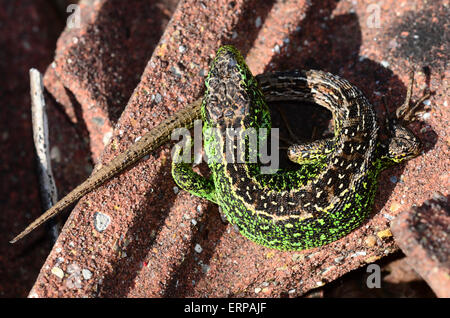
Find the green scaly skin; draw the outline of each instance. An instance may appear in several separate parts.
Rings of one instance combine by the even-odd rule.
[[[383,169],[418,155],[421,147],[420,141],[406,128],[397,123],[397,119],[391,120],[386,128],[389,138],[383,141],[379,137],[380,130],[373,107],[358,89],[342,78],[320,71],[305,71],[283,72],[259,76],[257,81],[252,75],[239,52],[231,46],[225,46],[219,49],[206,81],[206,90],[202,105],[204,145],[207,156],[216,160],[208,162],[212,177],[208,179],[195,173],[189,163],[179,163],[181,147],[176,146],[171,175],[179,186],[193,194],[207,199],[219,205],[230,222],[236,225],[242,235],[259,244],[279,250],[299,250],[322,246],[341,238],[360,225],[372,209],[379,174]],[[262,174],[258,163],[229,163],[226,159],[225,137],[228,128],[241,129],[239,137],[250,129],[271,128],[270,114],[266,101],[306,101],[315,103],[332,111],[335,129],[335,138],[312,143],[291,146],[288,156],[299,165],[297,170],[268,175]],[[212,128],[218,129],[219,134],[210,134]],[[268,135],[260,135],[261,140],[267,139]]]

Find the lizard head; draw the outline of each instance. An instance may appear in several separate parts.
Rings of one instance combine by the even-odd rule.
[[[387,128],[388,132],[388,138],[381,143],[381,146],[383,150],[382,158],[389,162],[393,164],[401,162],[415,157],[419,155],[422,148],[422,144],[419,138],[409,129],[400,123],[394,122],[390,122]]]
[[[263,106],[256,104],[260,102],[265,104],[263,95],[259,89],[256,79],[253,76],[240,52],[231,45],[221,46],[217,52],[216,56],[211,65],[209,73],[205,82],[207,90],[204,97],[202,110],[204,119],[207,123],[214,127],[227,128],[229,127],[236,128],[249,125],[247,123],[251,118],[255,118],[254,113]]]
[[[406,96],[404,103],[396,110],[395,114],[390,114],[387,110],[386,103],[383,99],[386,112],[386,122],[385,126],[388,138],[380,143],[382,151],[381,160],[387,165],[403,162],[404,161],[415,157],[419,155],[422,149],[422,144],[420,140],[411,130],[406,127],[409,123],[415,120],[416,113],[422,102],[431,96],[430,92],[425,93],[414,105],[410,105],[414,80],[414,71],[411,71],[409,76],[410,78]]]

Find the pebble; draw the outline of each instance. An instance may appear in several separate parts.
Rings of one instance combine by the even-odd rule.
[[[178,49],[181,54],[182,52],[182,54],[186,52],[186,47],[182,45],[180,45]]]
[[[51,273],[58,277],[58,278],[63,279],[64,275],[64,274],[63,270],[58,267],[57,268],[56,266],[51,269]]]
[[[391,220],[390,221],[394,219],[394,217],[389,214],[385,213],[383,215],[387,220]],[[393,206],[396,202],[394,202],[392,206],[391,204],[391,211],[393,211],[394,213]],[[401,207],[401,204],[398,205]]]
[[[198,244],[196,244],[194,248],[194,249],[197,253],[201,253],[203,251],[202,247]]]
[[[278,54],[280,53],[280,47],[278,44],[274,46],[273,51],[274,52]]]
[[[422,116],[422,119],[425,120],[429,119],[431,116],[431,115],[428,111],[426,114],[425,112]]]
[[[391,237],[392,237],[392,233],[389,228],[386,229],[378,232],[377,235],[380,239]]]
[[[317,283],[316,281],[316,286],[319,287],[323,286],[324,285],[326,284],[322,281],[318,281]]]
[[[91,276],[93,275],[91,271],[87,269],[83,269],[82,271],[82,275],[85,280],[88,280],[93,277]]]
[[[113,131],[112,130],[107,132],[103,135],[102,141],[104,146],[106,146],[110,141],[113,135]]]
[[[366,256],[367,252],[366,254],[366,251],[358,251],[349,256],[352,258],[360,256]]]
[[[79,274],[80,270],[79,266],[75,263],[70,264],[67,268],[67,272],[70,274]]]
[[[333,270],[337,267],[333,265],[330,266],[324,269],[321,273],[322,276],[324,276],[329,272],[332,270]]]
[[[365,240],[365,244],[369,247],[372,247],[376,245],[377,241],[376,237],[373,235],[368,236]]]
[[[394,212],[394,213],[398,211],[402,208],[402,205],[398,202],[394,201],[394,203],[393,201],[390,207],[390,211]],[[392,218],[393,217],[389,218],[392,219]]]
[[[156,103],[160,103],[162,100],[162,96],[158,93],[156,94],[155,95],[154,99]]]
[[[50,152],[50,158],[56,162],[58,163],[61,162],[61,154],[60,150],[58,146],[52,146]]]
[[[262,24],[262,20],[261,17],[258,16],[255,20],[255,25],[258,29]]]
[[[181,70],[178,66],[173,66],[172,68],[171,66],[171,71],[175,76],[179,78],[181,77],[183,72]]]
[[[334,262],[339,264],[340,263],[344,260],[345,257],[343,256],[338,256],[340,257],[336,257],[334,260]]]
[[[105,119],[101,117],[94,117],[93,116],[92,121],[96,126],[102,127],[104,125],[105,121]]]
[[[98,212],[97,211],[94,215],[94,224],[95,228],[98,232],[102,232],[107,229],[111,221],[110,215],[109,217],[108,215]]]

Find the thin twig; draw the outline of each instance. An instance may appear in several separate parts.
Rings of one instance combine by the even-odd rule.
[[[57,191],[51,167],[51,162],[49,150],[48,124],[45,101],[43,91],[43,83],[41,73],[37,70],[32,68],[29,72],[30,76],[31,108],[32,117],[33,137],[37,156],[38,176],[39,176],[40,192],[44,211],[45,211],[52,207],[57,200]],[[51,237],[54,244],[59,233],[58,225],[54,222],[50,227]]]

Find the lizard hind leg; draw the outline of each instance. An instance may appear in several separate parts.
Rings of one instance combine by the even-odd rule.
[[[415,120],[415,116],[418,110],[422,103],[427,99],[431,97],[431,93],[428,91],[424,92],[423,96],[419,100],[415,102],[413,106],[410,105],[412,97],[412,93],[414,84],[414,72],[415,71],[411,70],[409,76],[409,83],[407,89],[407,94],[404,102],[401,106],[397,108],[396,113],[395,119],[407,123],[411,122]]]
[[[174,150],[172,156],[172,175],[174,180],[178,186],[192,194],[202,198],[204,198],[214,203],[217,203],[215,188],[214,183],[212,177],[206,178],[200,175],[194,171],[190,162],[183,162],[181,154],[183,148],[178,144],[174,146]]]

